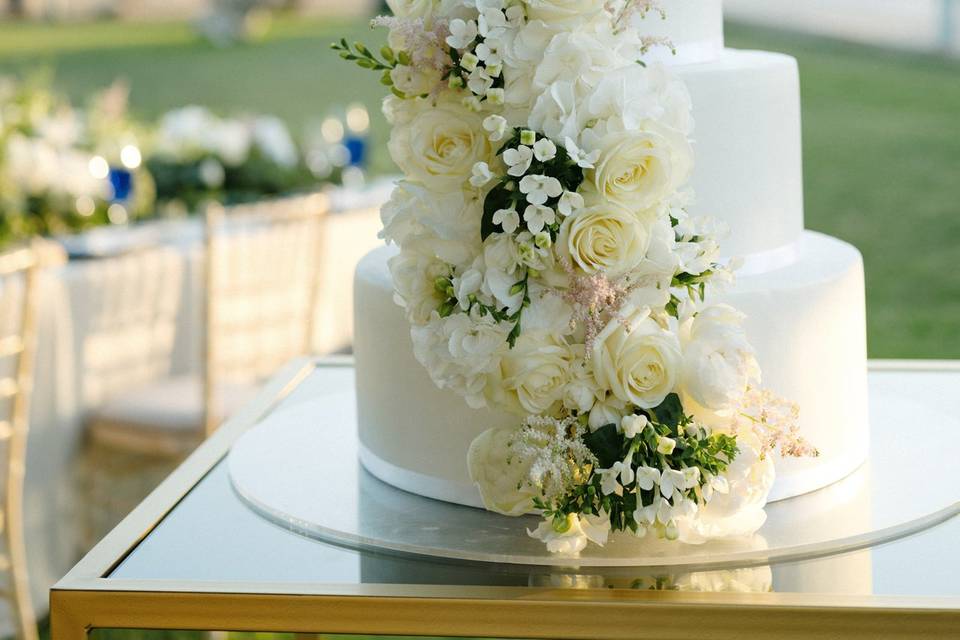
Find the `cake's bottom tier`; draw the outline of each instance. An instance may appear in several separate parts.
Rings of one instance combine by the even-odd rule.
[[[864,285],[861,255],[853,246],[817,233],[806,232],[784,261],[784,251],[766,267],[755,258],[724,299],[747,314],[747,333],[757,350],[766,387],[800,405],[803,434],[822,454],[816,458],[777,460],[777,478],[770,500],[786,498],[820,488],[849,474],[865,460],[868,446]],[[490,427],[517,426],[518,417],[489,410],[473,410],[457,395],[437,389],[412,353],[408,323],[394,302],[387,260],[396,250],[384,247],[367,255],[358,267],[355,285],[355,345],[360,453],[364,466],[378,478],[405,490],[437,499],[481,507],[479,495],[467,475],[466,454],[472,439]]]

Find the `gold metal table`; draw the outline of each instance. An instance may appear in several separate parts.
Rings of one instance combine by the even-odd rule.
[[[289,364],[245,410],[225,424],[51,590],[52,640],[82,640],[91,630],[104,628],[179,629],[516,638],[695,638],[699,639],[806,638],[960,638],[960,516],[921,533],[877,547],[819,559],[769,566],[773,588],[761,593],[735,592],[745,587],[736,580],[721,581],[720,591],[673,591],[670,576],[659,576],[654,584],[606,584],[567,575],[558,580],[419,560],[392,558],[337,547],[306,539],[260,518],[245,507],[231,489],[224,459],[233,441],[271,412],[353,384],[350,359],[303,360]],[[871,390],[883,394],[893,387],[907,393],[925,393],[949,415],[960,415],[960,362],[873,361],[870,367]],[[960,500],[960,484],[941,488]],[[922,478],[904,478],[904,482],[916,482],[918,491],[927,490]],[[906,417],[905,427],[923,431]]]

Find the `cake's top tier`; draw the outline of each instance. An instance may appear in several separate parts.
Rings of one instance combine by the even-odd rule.
[[[644,19],[638,21],[638,27],[643,35],[668,38],[677,50],[673,56],[667,49],[658,48],[651,52],[652,56],[665,62],[680,64],[703,62],[715,59],[720,55],[724,47],[722,0],[662,0],[659,4],[667,17],[663,18],[655,11],[650,11]]]

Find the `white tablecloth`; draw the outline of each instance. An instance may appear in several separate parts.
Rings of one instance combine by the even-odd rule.
[[[74,260],[43,273],[40,279],[38,345],[35,390],[32,402],[26,485],[26,517],[28,553],[36,607],[42,615],[47,609],[47,591],[76,561],[81,550],[78,536],[74,468],[86,414],[109,396],[165,375],[199,372],[201,356],[200,302],[202,293],[201,250],[202,222],[196,219],[164,222],[132,230],[126,242],[137,249],[98,259]],[[380,225],[377,207],[387,193],[384,184],[364,194],[337,194],[333,206],[348,210],[331,214],[327,220],[315,344],[319,352],[334,352],[352,344],[352,272],[362,255],[382,243],[377,237]],[[82,240],[116,252],[117,238],[100,232]]]

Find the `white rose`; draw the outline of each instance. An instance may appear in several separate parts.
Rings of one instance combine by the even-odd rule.
[[[513,348],[504,352],[497,374],[501,393],[497,394],[496,399],[504,408],[520,415],[539,415],[551,413],[560,403],[569,378],[573,355],[570,348],[553,338],[522,334]]]
[[[602,15],[603,3],[596,0],[525,0],[527,7],[527,15],[529,20],[542,20],[548,24],[559,24],[567,22],[575,22],[579,24],[587,21],[592,18]]]
[[[771,455],[760,457],[761,443],[752,432],[744,431],[737,434],[737,442],[740,452],[729,466],[723,477],[728,487],[726,493],[714,492],[709,502],[700,508],[695,518],[679,520],[679,540],[688,543],[700,543],[710,539],[742,537],[755,533],[765,522],[766,515],[763,509],[775,478],[774,463]]]
[[[467,461],[470,478],[478,488],[484,505],[487,509],[508,516],[519,516],[534,510],[533,499],[538,493],[537,489],[528,482],[530,464],[528,460],[520,459],[513,451],[510,444],[515,432],[511,429],[488,429],[472,441],[467,456]]]
[[[619,399],[642,408],[655,408],[677,387],[682,359],[678,338],[675,334],[662,328],[650,315],[649,309],[625,309],[622,314],[624,319],[612,318],[595,339],[593,350],[595,377],[599,387],[608,389]]]
[[[568,259],[573,266],[588,274],[601,272],[613,278],[632,270],[644,259],[650,240],[650,222],[615,203],[599,201],[566,218],[561,225],[557,243],[558,252]]]
[[[681,334],[683,341],[683,369],[681,386],[685,396],[689,395],[697,404],[714,411],[728,410],[745,392],[749,383],[759,381],[760,371],[753,348],[749,343],[742,326],[744,315],[726,304],[718,304],[706,308],[684,324]]]
[[[598,139],[585,135],[585,143],[590,150],[600,150],[600,156],[595,168],[588,171],[586,177],[599,194],[633,211],[642,211],[664,202],[681,186],[688,180],[693,166],[692,148],[688,139],[682,133],[648,122],[644,130],[623,132],[613,131]]]
[[[392,158],[409,179],[419,182],[431,189],[440,192],[461,188],[471,175],[474,164],[482,161],[492,163],[495,159],[492,147],[482,127],[482,117],[462,106],[458,101],[442,100],[433,105],[422,99],[405,101],[418,103],[410,112],[394,114],[396,119],[388,146]]]

